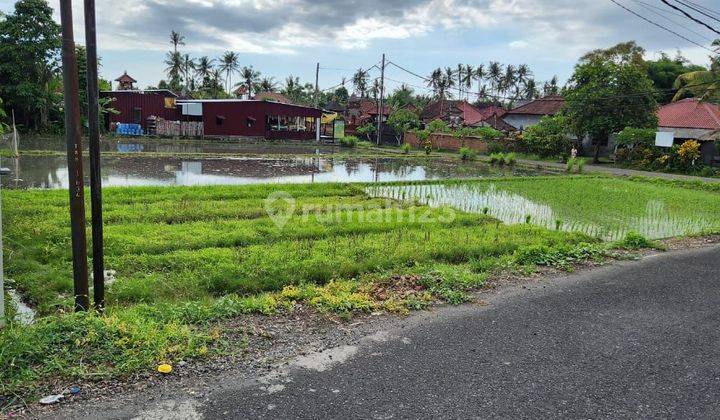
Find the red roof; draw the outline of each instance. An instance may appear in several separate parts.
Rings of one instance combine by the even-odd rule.
[[[378,107],[377,103],[373,100],[368,98],[362,98],[354,102],[352,102],[348,108],[354,107],[359,108],[361,116],[378,115]],[[383,115],[389,115],[389,107],[385,105],[383,107]]]
[[[702,103],[695,98],[690,98],[663,106],[658,110],[659,124],[660,127],[686,128],[701,129],[720,130],[720,107],[716,104],[706,103]]]
[[[559,112],[565,103],[564,99],[560,96],[555,95],[553,96],[549,96],[535,100],[515,108],[507,112],[507,114],[545,115],[553,115]]]
[[[421,118],[427,121],[435,119],[442,119],[446,118],[451,108],[455,108],[458,112],[462,114],[463,124],[467,125],[471,125],[481,121],[491,115],[493,111],[483,111],[463,100],[444,100],[431,103],[424,108],[421,113]]]
[[[138,82],[126,73],[128,72],[123,72],[125,73],[116,79],[114,80],[123,83],[134,83]]]
[[[260,92],[255,95],[253,99],[256,100],[261,100],[272,101],[287,104],[292,104],[292,101],[286,96],[280,93],[272,92]]]
[[[494,116],[497,118],[503,116],[507,111],[501,107],[495,106],[497,105],[474,106],[467,104],[471,107],[478,112],[469,112],[464,116],[464,120],[466,125],[472,125],[476,124],[480,122],[484,122]]]

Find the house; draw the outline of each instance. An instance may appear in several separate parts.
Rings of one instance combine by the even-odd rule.
[[[539,123],[542,117],[548,115],[555,115],[563,108],[565,101],[561,96],[553,95],[531,101],[523,105],[516,107],[509,111],[503,116],[504,121],[518,130],[522,131],[528,127]]]
[[[345,118],[349,125],[356,127],[368,123],[374,123],[377,121],[378,109],[378,105],[376,101],[370,98],[364,97],[358,97],[354,95],[349,98]],[[388,106],[383,106],[382,115],[382,121],[386,121],[390,111]]]
[[[122,123],[139,124],[145,130],[147,130],[147,121],[152,116],[161,118],[167,120],[180,120],[182,116],[176,104],[177,99],[177,95],[169,90],[159,89],[152,90],[126,90],[104,91],[100,92],[100,96],[106,98],[112,98],[112,102],[110,106],[118,112],[105,114],[105,125],[108,127],[116,123]]]
[[[106,123],[109,128],[114,123],[139,124],[146,133],[153,120],[159,119],[178,123],[191,122],[202,123],[202,131],[205,137],[227,138],[232,137],[256,137],[268,139],[292,139],[303,140],[318,139],[320,120],[322,110],[314,108],[264,100],[244,100],[240,99],[210,100],[179,99],[173,92],[166,90],[119,90],[101,92],[101,96],[113,99],[112,106],[118,113],[108,113]]]
[[[704,163],[710,165],[720,160],[715,142],[720,140],[720,105],[709,103],[701,103],[697,98],[689,98],[662,106],[658,111],[658,131],[673,132],[676,144],[692,139],[698,140],[701,144],[701,151]]]
[[[126,70],[123,75],[114,80],[119,83],[118,84],[117,90],[133,90],[134,88],[133,84],[138,82],[133,78],[127,74]]]
[[[281,103],[288,104],[294,103],[286,96],[280,93],[274,92],[261,92],[254,95],[253,100],[262,100]]]
[[[479,123],[483,117],[483,113],[478,109],[464,100],[451,100],[441,99],[427,105],[420,114],[421,121],[426,124],[434,120],[442,120],[452,127],[459,127],[473,125]]]

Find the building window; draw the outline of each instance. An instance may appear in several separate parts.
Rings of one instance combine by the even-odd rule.
[[[133,109],[133,123],[136,124],[141,124],[142,120],[142,109],[137,107]]]
[[[216,115],[216,125],[219,126],[223,125],[225,119],[227,119],[224,116],[220,115]]]

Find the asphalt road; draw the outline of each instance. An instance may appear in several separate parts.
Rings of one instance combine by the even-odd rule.
[[[405,327],[379,332],[355,346],[347,346],[308,356],[257,381],[240,382],[210,395],[210,399],[192,408],[192,415],[208,418],[445,418],[492,417],[535,418],[558,417],[585,418],[651,417],[720,418],[720,248],[716,248],[670,253],[521,288],[512,288],[488,299],[487,305],[444,309],[409,319]]]

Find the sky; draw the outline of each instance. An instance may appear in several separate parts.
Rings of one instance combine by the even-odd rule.
[[[435,68],[464,63],[474,65],[495,61],[507,64],[528,64],[536,80],[542,82],[557,74],[562,83],[570,76],[579,57],[589,50],[608,47],[622,41],[635,40],[648,51],[647,59],[655,59],[662,50],[673,56],[677,50],[696,64],[707,65],[709,51],[633,16],[609,0],[122,0],[96,0],[99,55],[102,59],[101,76],[112,81],[126,71],[137,80],[140,88],[156,84],[164,75],[164,56],[172,48],[168,35],[172,29],[186,37],[180,52],[196,56],[218,57],[228,49],[240,53],[240,65],[249,65],[280,82],[290,74],[314,83],[316,63],[320,63],[320,88],[325,89],[339,84],[343,77],[350,79],[355,69],[371,67],[379,62],[384,52],[388,60],[421,75],[427,75]],[[706,47],[719,35],[687,19],[658,0],[615,0],[627,7]],[[424,81],[389,65],[385,79],[390,90],[404,81],[424,94]],[[74,35],[78,44],[84,44],[82,1],[74,0]],[[717,0],[693,0],[698,10],[720,12]],[[0,11],[11,12],[15,0],[0,0]],[[720,22],[693,12],[719,30]],[[58,0],[49,0],[59,22]],[[370,76],[379,76],[375,68]]]

